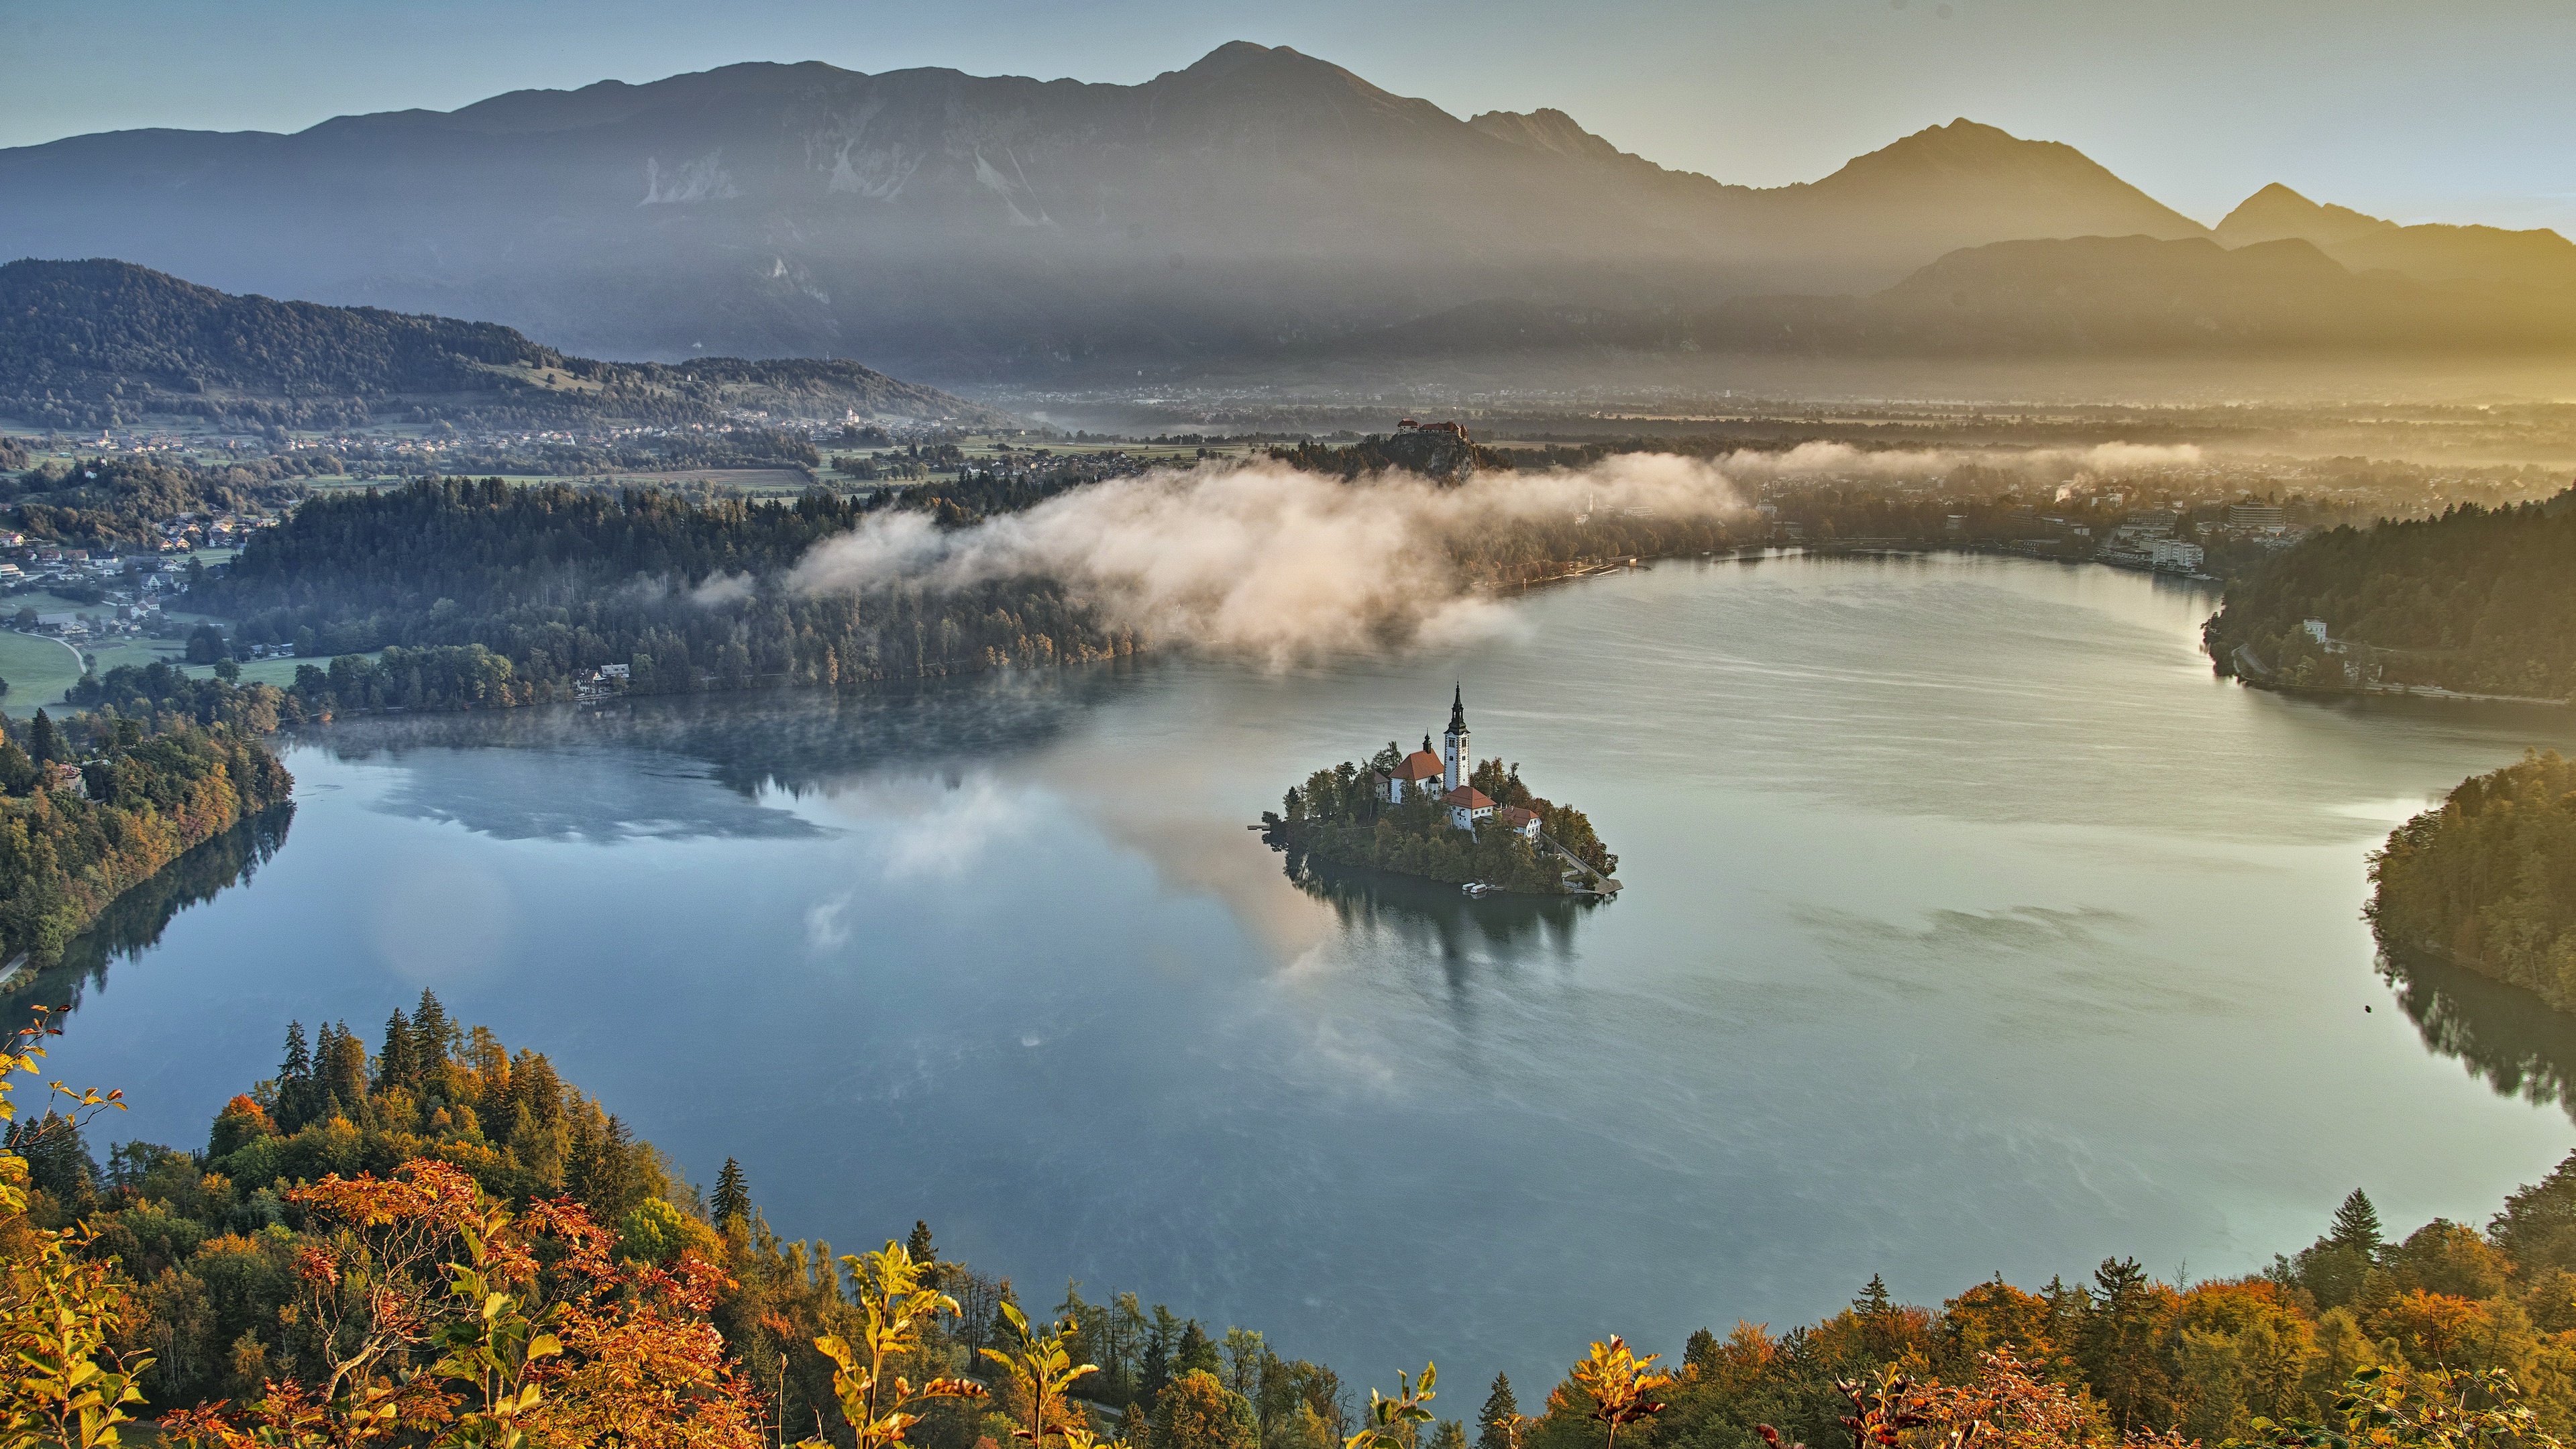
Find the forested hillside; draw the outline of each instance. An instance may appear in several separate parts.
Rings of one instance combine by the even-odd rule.
[[[186,851],[289,797],[292,778],[252,737],[258,729],[275,727],[277,690],[256,687],[235,697],[235,722],[210,725],[145,709],[123,719],[111,713],[83,714],[58,725],[41,710],[27,726],[0,720],[0,963],[14,964],[22,956],[41,966],[57,957],[71,937],[127,889],[142,882]]]
[[[89,547],[156,548],[161,540],[159,526],[181,515],[227,513],[255,516],[286,506],[305,495],[303,479],[315,465],[336,473],[338,461],[313,451],[231,467],[211,468],[165,462],[143,455],[114,455],[52,462],[0,483],[0,517],[32,539]]]
[[[2249,1276],[2169,1284],[2118,1258],[2076,1284],[1973,1283],[1934,1309],[1898,1302],[1873,1275],[1845,1311],[1782,1333],[1750,1322],[1692,1333],[1676,1356],[1646,1355],[1605,1334],[1560,1383],[1522,1398],[1507,1380],[1404,1384],[1388,1409],[1360,1405],[1332,1368],[1287,1357],[1255,1331],[1202,1323],[1129,1294],[1043,1296],[940,1256],[926,1225],[863,1256],[776,1236],[731,1160],[703,1192],[542,1056],[456,1022],[426,993],[377,1029],[289,1024],[278,1065],[219,1111],[202,1148],[126,1142],[99,1163],[82,1126],[105,1102],[18,1120],[0,1152],[0,1251],[18,1281],[75,1311],[55,1362],[99,1364],[105,1402],[159,1417],[170,1441],[205,1445],[494,1442],[471,1434],[512,1425],[528,1445],[735,1446],[782,1442],[965,1449],[987,1442],[1084,1449],[1114,1432],[1131,1449],[1337,1449],[1465,1449],[1605,1449],[1605,1415],[1631,1449],[1735,1449],[1859,1439],[1875,1449],[2336,1445],[2354,1427],[2384,1449],[2547,1449],[2576,1422],[2576,1159],[2509,1197],[2484,1232],[2439,1219],[2393,1242],[2358,1190],[2314,1243]],[[0,1412],[45,1419],[42,1379],[0,1374]],[[880,1378],[874,1413],[851,1399],[863,1368]],[[893,1410],[911,1416],[898,1433],[850,1429]],[[1569,1357],[1604,1325],[1562,1324]]]
[[[20,261],[0,265],[0,414],[54,427],[93,428],[131,423],[150,413],[198,416],[242,426],[336,427],[430,421],[515,425],[606,419],[665,424],[720,420],[730,409],[756,409],[836,419],[846,413],[979,424],[1007,421],[991,409],[842,360],[704,358],[677,365],[605,362],[562,354],[502,325],[228,294],[121,261]]]
[[[2576,693],[2576,511],[2554,502],[2493,510],[2465,504],[2434,518],[2328,530],[2313,534],[2229,588],[2224,605],[2205,631],[2212,656],[2226,670],[2240,645],[2264,668],[2291,683],[2341,686],[2350,678],[2346,663],[2374,668],[2384,682],[2432,684],[2463,691],[2563,698]],[[2308,619],[2324,621],[2333,641],[2368,646],[2366,655],[2330,656],[2303,629]]]
[[[899,585],[848,595],[793,591],[782,577],[814,544],[854,528],[871,505],[815,492],[791,503],[689,504],[666,494],[601,492],[450,480],[312,501],[288,523],[253,540],[225,577],[206,586],[204,609],[238,619],[243,640],[295,644],[299,654],[344,654],[381,649],[486,651],[434,658],[485,660],[491,704],[569,697],[576,674],[608,664],[630,666],[629,689],[646,693],[912,678],[1114,657],[1136,649],[1134,636],[1100,626],[1048,579],[996,580],[937,594]],[[416,657],[394,665],[385,702],[406,703],[423,682],[402,669],[450,668]],[[329,683],[344,708],[361,707],[340,676],[367,664],[335,660]]]
[[[2371,861],[2374,896],[2368,911],[2381,944],[2391,952],[2429,952],[2531,991],[2561,1011],[2576,1011],[2576,765],[2553,752],[2528,755],[2515,765],[2464,781],[2439,808],[2421,813],[2399,828]]]

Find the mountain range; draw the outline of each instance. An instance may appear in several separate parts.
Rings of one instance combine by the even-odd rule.
[[[1675,344],[1734,345],[1758,319],[1903,307],[1883,294],[1954,251],[2045,239],[2128,238],[2220,248],[2297,239],[2346,276],[2387,269],[2413,285],[2558,290],[2576,285],[2576,249],[2553,233],[2395,226],[2268,187],[2213,231],[2159,203],[2076,150],[1961,119],[1908,136],[1815,182],[1760,190],[1666,168],[1615,147],[1556,110],[1457,117],[1297,51],[1236,42],[1137,86],[973,76],[938,68],[869,75],[817,63],[739,65],[647,83],[508,93],[452,112],[408,111],[337,118],[293,135],[146,130],[97,134],[0,152],[0,256],[119,257],[231,290],[496,320],[571,352],[671,360],[714,354],[850,357],[949,383],[1167,377],[1197,368],[1414,349],[1458,315],[1618,318],[1625,332],[1674,332],[1643,317],[1689,320]],[[2027,249],[1997,256],[2053,276],[2070,263]],[[2212,318],[2219,338],[2287,335]]]
[[[122,261],[18,261],[0,266],[0,416],[53,427],[112,427],[154,414],[202,417],[245,429],[272,426],[323,428],[434,421],[461,425],[566,427],[607,420],[655,424],[711,422],[748,412],[908,423],[1006,424],[1014,420],[974,403],[840,360],[706,358],[675,364],[601,362],[541,346],[505,325],[226,294]]]

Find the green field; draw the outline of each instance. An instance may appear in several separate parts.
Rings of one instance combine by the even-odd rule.
[[[283,688],[292,685],[298,666],[309,664],[327,670],[334,656],[318,656],[310,658],[275,658],[245,662],[240,667],[240,683],[269,683]],[[214,673],[212,665],[184,666],[184,673],[199,679],[212,678]],[[374,659],[378,654],[371,652],[356,657]]]
[[[20,609],[32,609],[39,613],[75,612],[94,618],[111,612],[118,607],[110,604],[82,604],[42,591],[0,597],[0,618],[14,616]]]
[[[0,630],[0,678],[7,678],[10,688],[5,702],[8,712],[19,717],[31,716],[38,707],[56,704],[66,689],[80,677],[81,667],[73,651],[59,640]]]
[[[94,661],[94,672],[104,673],[115,668],[130,665],[141,666],[164,660],[175,661],[185,653],[182,641],[142,638],[134,638],[84,647],[83,653]]]

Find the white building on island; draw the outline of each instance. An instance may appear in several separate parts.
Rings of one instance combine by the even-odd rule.
[[[1396,805],[1423,795],[1434,796],[1447,810],[1453,827],[1469,830],[1497,815],[1497,803],[1469,783],[1473,768],[1469,731],[1463,716],[1463,688],[1453,690],[1452,714],[1439,754],[1433,753],[1430,737],[1426,736],[1421,749],[1408,754],[1388,773],[1371,777],[1382,782],[1383,798]],[[1534,840],[1537,836],[1537,818],[1528,811],[1516,808],[1502,811],[1504,826]]]
[[[1440,757],[1432,752],[1430,738],[1426,735],[1421,749],[1407,755],[1385,779],[1385,797],[1389,803],[1400,804],[1412,795],[1426,793],[1439,793],[1445,790],[1444,769]]]

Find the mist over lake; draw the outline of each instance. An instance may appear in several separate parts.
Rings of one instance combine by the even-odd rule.
[[[430,986],[456,1016],[543,1052],[705,1186],[733,1155],[774,1228],[855,1252],[928,1220],[945,1254],[1012,1277],[1030,1306],[1130,1289],[1214,1324],[1243,1323],[1365,1385],[1432,1357],[1465,1385],[1503,1369],[1541,1385],[1588,1332],[1672,1351],[1690,1329],[1746,1318],[1784,1328],[1840,1306],[1876,1270],[1900,1297],[1931,1302],[1993,1272],[2030,1286],[2133,1253],[2157,1276],[2242,1274],[2306,1243],[2345,1192],[2365,1186],[2393,1225],[2482,1216],[2576,1140],[2558,1093],[2576,1030],[2490,985],[2381,979],[2363,920],[2365,851],[2462,778],[2576,734],[2560,715],[2281,697],[2213,677],[2196,639],[2211,593],[2129,572],[1950,557],[1664,565],[1525,596],[1494,636],[1449,650],[1272,671],[1175,658],[849,697],[802,693],[358,720],[286,738],[299,803],[282,845],[241,885],[77,949],[39,995],[77,1003],[46,1075],[125,1088],[133,1108],[91,1134],[199,1146],[212,1113],[275,1060],[288,1017],[371,1033]],[[1466,900],[1447,886],[1290,864],[1244,828],[1310,770],[1438,729],[1458,681],[1477,756],[1513,760],[1538,791],[1582,806],[1621,859],[1617,901]]]

